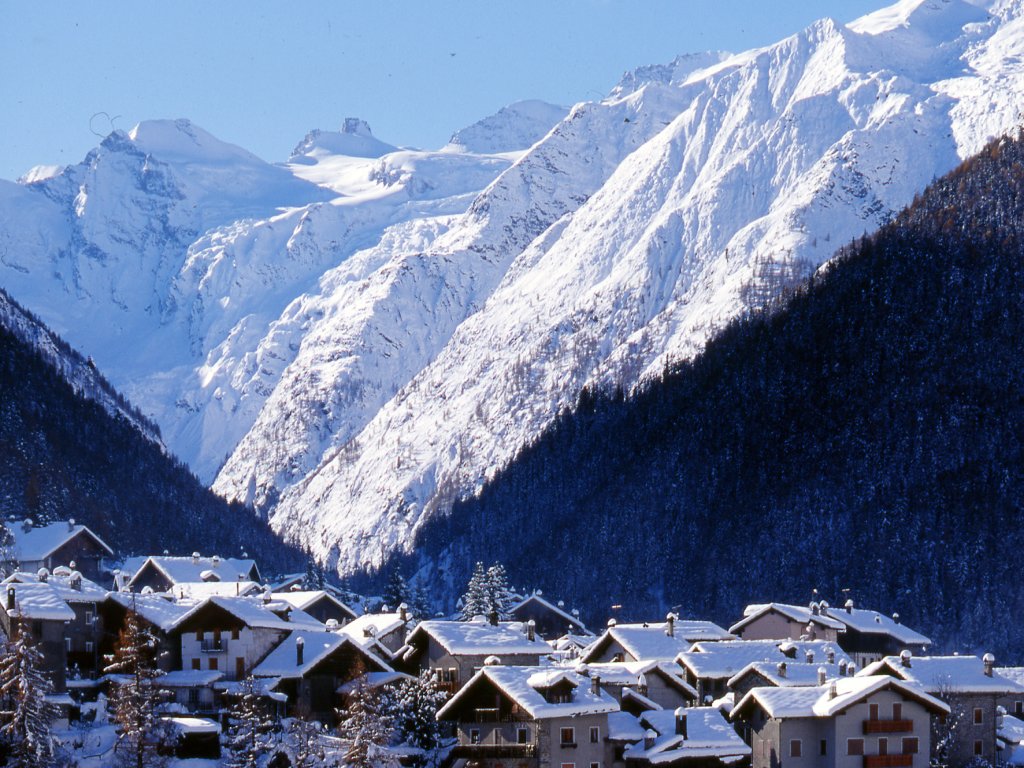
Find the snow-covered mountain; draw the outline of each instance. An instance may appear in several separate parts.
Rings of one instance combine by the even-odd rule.
[[[361,120],[347,120],[340,131],[308,133],[285,165],[270,165],[182,120],[143,123],[129,134],[115,132],[77,167],[37,170],[17,184],[0,182],[0,284],[86,353],[161,426],[167,443],[219,492],[268,512],[275,527],[344,571],[379,563],[390,550],[408,546],[418,526],[461,494],[471,493],[578,397],[584,384],[628,387],[663,368],[666,358],[691,355],[727,319],[772,297],[828,259],[838,245],[876,226],[933,178],[1021,120],[1015,94],[1024,92],[1024,1],[906,0],[845,27],[826,19],[773,46],[737,55],[701,54],[629,72],[606,98],[569,109],[523,102],[458,132],[441,151],[405,150],[376,139]]]

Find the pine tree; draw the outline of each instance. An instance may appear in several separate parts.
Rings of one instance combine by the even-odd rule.
[[[391,743],[393,731],[392,721],[379,693],[367,685],[365,676],[360,676],[343,711],[339,712],[339,733],[345,748],[344,763],[352,768],[382,768],[397,763],[385,748]]]
[[[126,615],[125,623],[120,633],[111,664],[106,667],[105,672],[119,676],[113,683],[109,700],[113,719],[120,727],[120,733],[114,749],[117,765],[135,768],[149,768],[166,762],[158,752],[158,747],[167,733],[155,711],[163,692],[156,685],[156,679],[164,673],[156,667],[157,641],[138,616],[133,605]]]
[[[322,737],[322,726],[316,720],[308,720],[298,714],[287,722],[286,733],[287,740],[292,750],[292,762],[293,768],[317,768],[328,765],[337,765],[334,761],[328,762],[327,752]]]
[[[53,691],[53,684],[43,672],[43,655],[20,618],[14,625],[14,639],[6,644],[3,655],[0,659],[0,701],[2,722],[0,736],[8,756],[7,765],[19,768],[41,768],[54,763],[54,744],[50,731],[51,722],[56,715],[56,708],[46,701],[46,696]]]
[[[490,607],[488,596],[488,577],[482,562],[477,562],[462,599],[462,609],[461,620],[468,621],[479,615],[487,615]]]
[[[399,570],[395,569],[391,574],[384,588],[382,595],[385,604],[391,611],[397,611],[400,605],[409,603],[410,591],[409,586]]]
[[[499,619],[506,620],[511,619],[511,611],[515,603],[515,597],[509,584],[507,574],[503,565],[499,562],[491,566],[487,572],[486,592],[488,601],[488,614],[497,613]]]
[[[225,765],[231,768],[252,768],[258,764],[259,758],[267,752],[272,744],[272,736],[275,726],[258,694],[253,677],[250,676],[241,681],[239,692],[233,696],[230,708],[225,744],[229,753]]]
[[[394,730],[394,738],[398,743],[424,750],[423,758],[415,762],[422,766],[436,765],[438,756],[437,751],[442,741],[441,728],[435,714],[447,700],[446,694],[438,688],[435,678],[429,671],[424,671],[417,680],[405,680],[385,696],[385,709],[390,715]]]

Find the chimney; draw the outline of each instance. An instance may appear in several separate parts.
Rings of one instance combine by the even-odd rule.
[[[407,604],[403,602],[399,606],[399,611],[400,619],[403,624],[408,622],[408,608]]]
[[[37,580],[42,583],[47,583],[49,575],[49,571],[45,568],[40,568],[37,572]]]
[[[536,625],[534,620],[530,619],[526,624],[527,633],[527,637],[530,642],[535,642],[535,629]]]
[[[488,622],[491,626],[498,626],[499,620],[498,612],[492,608],[489,612],[487,616]]]
[[[829,700],[836,698],[838,694],[836,681],[833,680],[829,686],[828,695]]]
[[[653,749],[656,741],[657,735],[655,731],[648,729],[644,735],[644,749],[647,750]]]
[[[76,523],[75,519],[73,518],[69,518],[68,523],[68,528],[69,532],[74,530]]]
[[[600,676],[595,673],[591,675],[591,693],[596,696],[599,695],[600,689]]]
[[[983,657],[984,673],[987,677],[993,677],[993,669],[995,661],[994,655],[990,653],[986,653]]]
[[[899,655],[901,667],[910,668],[911,664],[912,654],[910,650],[904,649]]]
[[[819,615],[820,608],[818,602],[813,602],[810,604],[811,614],[815,616]]]
[[[13,586],[9,586],[7,590],[6,610],[9,612],[15,609],[15,589]]]
[[[805,659],[806,663],[810,664],[814,662],[814,654],[813,650],[809,649],[805,653]]]
[[[817,670],[817,675],[818,685],[822,686],[826,683],[827,673],[826,669],[823,667],[819,667]]]
[[[844,605],[845,609],[848,614],[852,614],[854,606],[854,601],[851,599],[847,599]]]
[[[33,522],[31,518],[27,518],[23,521],[22,528],[23,532],[28,532],[32,530],[33,526]]]
[[[900,622],[900,615],[898,612],[894,612],[892,616],[894,623],[899,624]]]
[[[192,564],[194,565],[198,565],[199,563],[200,557],[200,553],[196,551],[195,550],[192,554]]]
[[[264,588],[262,599],[262,603],[267,606],[272,600],[272,594],[270,586]]]
[[[296,640],[296,666],[302,666],[304,661],[304,639],[300,635]]]
[[[826,658],[829,664],[835,664],[835,658],[836,654],[834,649],[830,648],[827,652]]]
[[[846,676],[847,667],[847,663],[844,659],[839,662],[839,672],[840,676]]]
[[[787,667],[786,662],[779,662],[777,665],[777,671],[779,676],[785,679],[787,672]]]
[[[666,634],[670,637],[674,637],[674,624],[675,618],[674,614],[670,612],[666,617]]]
[[[675,733],[683,737],[684,741],[688,737],[687,728],[687,713],[685,709],[680,707],[675,710]]]
[[[607,623],[607,626],[609,629],[617,626],[617,622],[615,618],[610,618]]]
[[[212,558],[212,564],[213,568],[218,568],[220,564],[220,559],[218,555],[214,555]]]

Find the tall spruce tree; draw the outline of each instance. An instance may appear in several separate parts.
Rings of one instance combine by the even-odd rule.
[[[13,627],[13,639],[6,644],[0,662],[0,723],[0,740],[8,757],[6,765],[21,768],[41,768],[54,764],[55,749],[50,730],[52,721],[57,713],[55,707],[46,700],[46,696],[53,691],[53,683],[43,672],[44,659],[41,651],[22,620],[17,618]]]
[[[395,569],[391,574],[383,590],[382,597],[386,606],[393,611],[397,611],[400,605],[409,603],[410,591],[408,584],[399,569]]]
[[[511,611],[515,603],[514,594],[509,584],[506,570],[500,562],[496,562],[488,570],[486,576],[486,592],[488,603],[488,615],[495,612],[500,620],[507,620],[511,618]]]
[[[437,685],[435,677],[428,671],[424,671],[418,679],[404,681],[386,694],[384,709],[390,716],[394,732],[392,737],[397,743],[423,750],[422,758],[411,758],[414,765],[420,767],[435,766],[438,761],[438,751],[442,742],[441,724],[436,720],[436,713],[445,703],[447,696]]]
[[[488,582],[487,573],[482,562],[477,562],[462,599],[462,605],[461,620],[468,621],[479,615],[487,615],[490,606],[488,595]]]
[[[260,758],[268,752],[272,745],[275,725],[260,697],[251,674],[241,682],[237,693],[233,695],[229,711],[225,745],[229,753],[224,764],[230,768],[253,768],[258,765]]]
[[[163,694],[155,681],[164,673],[157,667],[158,647],[156,639],[136,613],[134,605],[128,612],[110,663],[104,671],[114,676],[108,705],[120,731],[114,750],[117,764],[129,768],[150,768],[164,764],[166,760],[157,750],[167,733],[155,710]]]
[[[380,693],[367,684],[366,678],[363,674],[358,679],[343,710],[339,712],[339,735],[344,745],[344,763],[352,768],[383,768],[397,764],[386,748],[391,744],[394,724]]]

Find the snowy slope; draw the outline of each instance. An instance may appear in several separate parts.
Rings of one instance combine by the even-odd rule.
[[[541,139],[568,114],[568,109],[537,100],[515,102],[503,108],[495,114],[456,132],[450,139],[450,147],[475,153],[488,154],[525,150]]]
[[[662,368],[666,357],[692,355],[716,328],[746,308],[769,299],[828,259],[837,246],[875,227],[932,179],[978,149],[988,137],[1015,127],[1020,117],[1013,97],[1024,85],[1020,0],[981,6],[956,0],[906,1],[845,28],[827,19],[778,44],[718,62],[704,60],[692,74],[660,69],[636,75],[639,90],[574,109],[568,119],[496,182],[437,243],[431,253],[453,259],[454,297],[480,309],[461,320],[444,309],[442,350],[359,429],[328,447],[312,474],[309,454],[273,512],[273,525],[346,571],[379,563],[390,550],[407,546],[420,522],[444,510],[455,495],[470,492],[576,398],[585,382],[631,385]],[[559,216],[540,218],[516,240],[515,258],[492,269],[493,292],[485,279],[463,289],[465,254],[446,245],[464,241],[474,219],[525,168],[547,153],[543,172],[571,184],[589,171],[585,153],[632,137],[650,100],[677,107],[670,116],[660,116],[626,148],[595,187],[581,187]],[[232,457],[215,486],[231,496],[266,486],[267,476],[250,470],[252,455]],[[441,327],[425,301],[416,309],[411,322]],[[570,130],[575,151],[550,155]],[[392,292],[390,300],[407,312],[409,293]],[[523,235],[535,238],[520,249]]]

